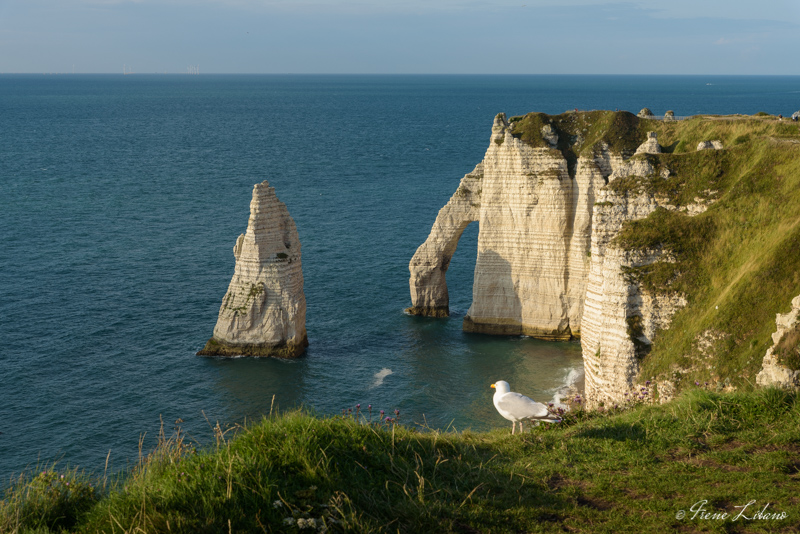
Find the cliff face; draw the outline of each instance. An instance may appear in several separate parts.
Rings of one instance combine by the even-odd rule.
[[[557,129],[548,123],[535,123],[538,145],[526,142],[501,113],[494,121],[489,147],[483,160],[472,173],[465,176],[449,203],[441,210],[426,242],[421,245],[410,262],[412,307],[406,311],[413,314],[439,316],[448,315],[448,303],[445,273],[460,236],[467,224],[477,220],[480,225],[472,304],[464,320],[464,330],[496,334],[524,334],[546,339],[565,339],[580,336],[583,299],[589,263],[592,207],[596,190],[605,184],[614,167],[622,163],[622,158],[611,154],[606,144],[600,142],[594,152],[571,163],[561,149],[574,145],[575,139],[560,139]]]
[[[800,138],[796,126],[774,118],[700,117],[682,121],[643,120],[625,112],[570,112],[556,116],[533,113],[508,120],[501,113],[494,121],[490,143],[482,162],[462,180],[458,190],[439,214],[427,241],[418,249],[410,264],[411,314],[442,316],[449,313],[445,273],[462,231],[472,221],[480,225],[472,304],[462,326],[468,331],[496,334],[525,334],[544,339],[581,338],[586,374],[586,391],[590,404],[622,403],[647,380],[659,386],[655,393],[663,401],[693,382],[725,390],[754,383],[764,353],[761,345],[768,321],[788,291],[800,293],[800,255],[786,253],[800,247]]]
[[[762,386],[775,386],[785,389],[795,389],[800,388],[800,296],[796,296],[791,303],[792,308],[788,314],[776,314],[776,332],[771,335],[773,345],[768,350],[764,357],[761,370],[757,376],[757,383]]]
[[[633,272],[637,269],[670,259],[661,248],[638,250],[627,250],[613,241],[627,221],[643,219],[662,206],[654,195],[643,191],[632,192],[604,188],[599,193],[593,216],[591,259],[584,304],[582,348],[587,399],[595,405],[601,402],[618,403],[624,402],[626,396],[634,393],[639,371],[639,362],[649,351],[658,330],[668,328],[674,313],[686,304],[685,297],[676,293],[655,294],[644,291]],[[610,177],[610,183],[619,178],[644,178],[653,174],[655,170],[648,161],[639,159],[628,161]],[[660,153],[651,146],[652,153]],[[652,144],[652,137],[645,143]]]
[[[301,247],[295,224],[284,204],[280,202],[268,181],[254,185],[247,230],[237,240],[233,250],[236,261],[235,272],[222,302],[213,336],[198,355],[234,356],[238,355],[292,357],[302,354],[308,344],[305,326],[306,305],[303,290],[303,278],[301,262]]]

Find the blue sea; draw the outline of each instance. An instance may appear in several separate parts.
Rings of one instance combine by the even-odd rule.
[[[448,272],[452,316],[446,319],[414,318],[402,313],[409,302],[408,263],[462,177],[483,158],[495,113],[558,112],[573,109],[673,110],[677,115],[769,112],[786,116],[800,108],[800,77],[554,76],[0,75],[0,400],[0,481],[47,461],[101,471],[110,451],[110,469],[123,470],[137,461],[139,436],[151,448],[162,420],[168,432],[178,423],[200,445],[212,439],[211,424],[230,426],[260,419],[273,407],[282,410],[303,406],[321,415],[333,415],[359,404],[400,414],[401,422],[438,428],[483,430],[508,426],[492,407],[490,384],[500,379],[538,400],[550,400],[582,367],[579,343],[549,343],[522,337],[495,337],[462,333],[460,324],[470,302],[478,230],[475,223],[467,229]],[[295,219],[302,245],[309,345],[306,355],[296,360],[202,358],[194,355],[210,336],[234,266],[232,247],[247,225],[252,185],[268,179]]]

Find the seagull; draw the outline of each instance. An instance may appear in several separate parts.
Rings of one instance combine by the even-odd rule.
[[[512,436],[514,433],[518,421],[522,433],[522,421],[527,420],[544,421],[552,423],[561,421],[549,412],[548,407],[544,404],[534,401],[528,397],[516,392],[510,392],[510,385],[505,381],[500,380],[490,386],[492,388],[496,390],[493,397],[493,402],[498,412],[505,418],[512,421]]]

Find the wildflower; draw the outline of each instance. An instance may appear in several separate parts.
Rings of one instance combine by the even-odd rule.
[[[695,385],[698,386],[699,386],[699,382],[697,381],[695,381]]]
[[[651,380],[647,380],[645,383],[646,386],[649,386],[651,382],[649,381]]]
[[[624,396],[628,396],[628,393],[626,392],[625,391]]]
[[[394,412],[396,416],[399,416],[400,412],[399,409],[395,409]]]
[[[358,409],[360,409],[361,405],[359,404],[357,404],[356,407]]]
[[[64,475],[63,474],[59,477],[62,479],[64,479]]]
[[[368,406],[369,411],[370,410],[372,409],[372,405],[370,403]]]
[[[295,520],[293,517],[287,517],[283,519],[283,524],[289,526],[290,526],[294,525],[296,521]]]
[[[283,502],[280,500],[275,500],[272,504],[273,508],[280,508],[282,505],[283,507]]]
[[[299,529],[312,528],[316,529],[316,520],[313,518],[303,519],[305,518],[299,518],[297,521],[297,525]]]

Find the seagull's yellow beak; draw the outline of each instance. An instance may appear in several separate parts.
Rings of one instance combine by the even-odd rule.
[[[494,389],[495,389],[496,385],[495,387],[495,384],[491,384],[490,387]]]

